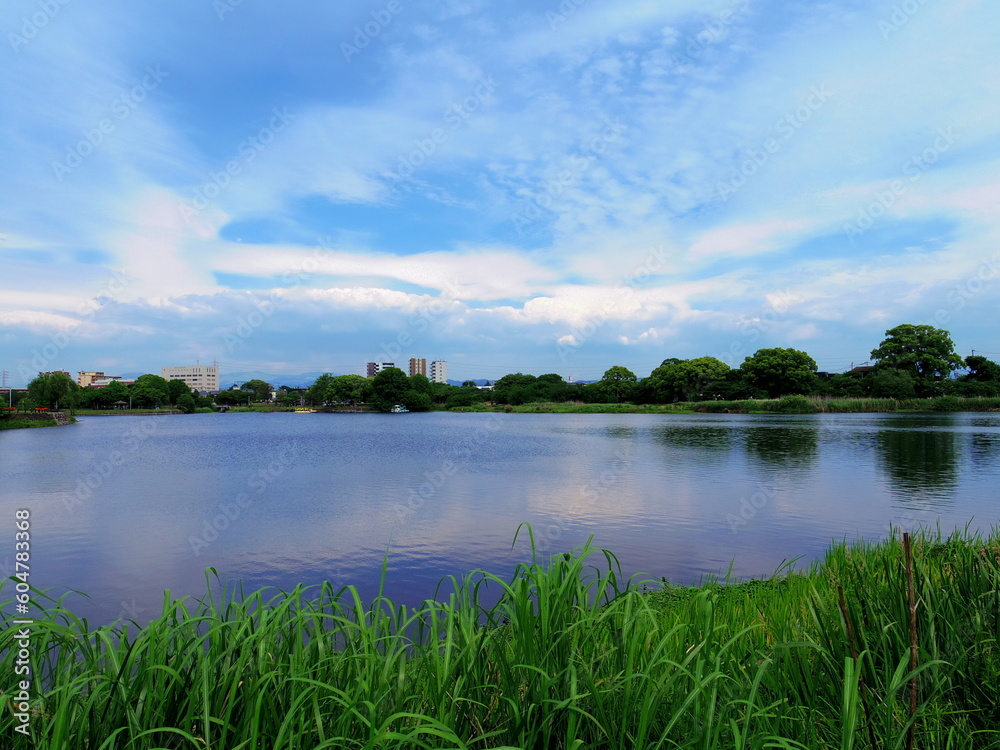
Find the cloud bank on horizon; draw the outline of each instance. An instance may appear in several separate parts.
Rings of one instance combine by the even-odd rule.
[[[451,378],[496,377],[515,370],[596,379],[609,365],[624,364],[643,377],[666,357],[716,356],[734,366],[762,346],[806,349],[826,371],[864,362],[890,326],[924,322],[950,330],[960,353],[1000,351],[994,318],[1000,299],[1000,57],[994,38],[1000,7],[984,0],[734,0],[494,2],[469,0],[273,4],[250,0],[204,0],[160,7],[109,0],[85,5],[66,0],[15,0],[0,9],[0,155],[0,365],[19,386],[39,370],[159,371],[161,366],[218,360],[225,370],[363,372],[364,362],[446,359]]]

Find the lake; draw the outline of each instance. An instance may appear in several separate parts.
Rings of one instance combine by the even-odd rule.
[[[643,573],[684,584],[730,568],[738,576],[766,576],[794,557],[802,564],[820,557],[833,539],[883,539],[891,526],[990,529],[1000,519],[1000,414],[689,415],[561,415],[436,413],[397,415],[281,413],[84,417],[75,426],[0,432],[0,524],[0,563],[6,576],[14,570],[14,512],[21,507],[32,511],[31,583],[37,587],[84,592],[66,602],[96,625],[122,617],[145,622],[160,612],[165,588],[176,597],[206,592],[205,568],[214,567],[225,584],[290,587],[327,581],[356,584],[367,597],[376,593],[382,562],[388,551],[387,595],[410,604],[432,597],[440,578],[482,568],[505,575],[531,555],[524,533],[512,549],[519,523],[531,523],[542,550],[564,551],[588,539],[616,553],[626,574]]]

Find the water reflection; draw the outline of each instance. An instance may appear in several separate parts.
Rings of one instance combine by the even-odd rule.
[[[728,450],[732,447],[733,435],[732,427],[709,426],[703,425],[665,425],[653,429],[653,438],[659,443],[674,448],[687,448],[699,450]]]
[[[819,447],[819,429],[815,423],[777,423],[746,427],[743,431],[743,445],[750,459],[765,467],[784,469],[809,469],[817,458]]]
[[[888,522],[962,528],[973,518],[980,529],[998,522],[996,487],[1000,482],[1000,415],[953,415],[524,415],[432,413],[400,419],[375,415],[204,415],[156,418],[156,429],[79,504],[67,507],[80,481],[122,446],[122,437],[135,423],[131,417],[85,418],[71,428],[0,432],[0,516],[10,518],[17,508],[32,507],[32,526],[45,541],[45,553],[32,560],[44,585],[89,592],[93,598],[73,602],[95,624],[126,616],[141,622],[159,612],[165,588],[177,595],[204,593],[206,567],[218,569],[221,582],[290,587],[327,581],[357,585],[367,599],[378,591],[383,558],[390,551],[386,591],[400,602],[416,603],[433,594],[440,578],[479,567],[504,575],[531,555],[523,536],[511,547],[520,523],[530,521],[547,551],[570,549],[595,534],[595,543],[616,552],[627,575],[640,571],[685,583],[733,564],[737,576],[767,574],[792,557],[814,560],[833,538],[884,537]],[[254,478],[289,446],[295,462],[259,492]],[[12,553],[0,551],[0,566],[12,564]],[[241,492],[253,500],[240,506]]]
[[[969,451],[970,461],[973,468],[977,470],[992,469],[1000,460],[1000,436],[975,433],[971,437],[971,443]]]
[[[960,433],[954,431],[954,415],[937,415],[926,417],[913,417],[902,423],[898,417],[890,416],[882,418],[875,436],[876,455],[879,466],[889,481],[892,492],[907,503],[934,505],[950,505],[953,501],[951,495],[958,481],[959,467],[958,452]]]

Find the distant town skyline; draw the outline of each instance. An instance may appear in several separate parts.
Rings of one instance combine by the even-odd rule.
[[[138,6],[114,0],[91,7],[18,1],[0,7],[0,129],[0,369],[17,388],[41,370],[139,373],[218,360],[222,372],[363,373],[366,361],[446,360],[450,380],[493,379],[517,371],[593,381],[614,364],[645,376],[665,358],[714,356],[735,367],[760,347],[791,347],[807,351],[824,371],[841,372],[865,361],[893,325],[926,323],[950,331],[958,353],[1000,357],[994,316],[1000,305],[1000,102],[996,4],[836,0],[820,4],[789,0],[703,0],[489,4],[471,0],[425,4],[304,1],[293,6],[217,3]]]

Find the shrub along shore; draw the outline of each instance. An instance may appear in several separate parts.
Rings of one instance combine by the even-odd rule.
[[[1000,411],[1000,398],[943,396],[931,398],[896,399],[888,398],[858,398],[850,399],[792,395],[777,399],[719,400],[693,402],[679,402],[668,404],[558,403],[530,403],[514,406],[500,404],[459,407],[451,411],[474,412],[480,411],[516,413],[649,413],[664,414],[723,413],[762,414],[771,413],[800,414],[821,413],[954,412],[959,411],[982,412]]]
[[[0,732],[7,746],[44,749],[161,748],[312,750],[320,748],[893,748],[906,746],[909,731],[919,748],[984,748],[1000,746],[1000,535],[925,533],[906,546],[897,535],[879,544],[833,545],[824,560],[798,572],[786,568],[768,580],[727,585],[711,581],[693,588],[624,581],[613,554],[589,546],[519,567],[509,580],[483,572],[443,581],[435,600],[411,609],[381,597],[363,603],[354,587],[298,587],[288,593],[268,589],[237,598],[207,595],[202,600],[166,601],[161,615],[145,627],[130,622],[92,629],[60,600],[33,614],[30,650],[36,681],[27,706],[17,703],[6,685],[0,700]],[[8,620],[0,637],[2,674],[15,675],[17,628]],[[25,716],[33,736],[29,742],[14,730]]]

